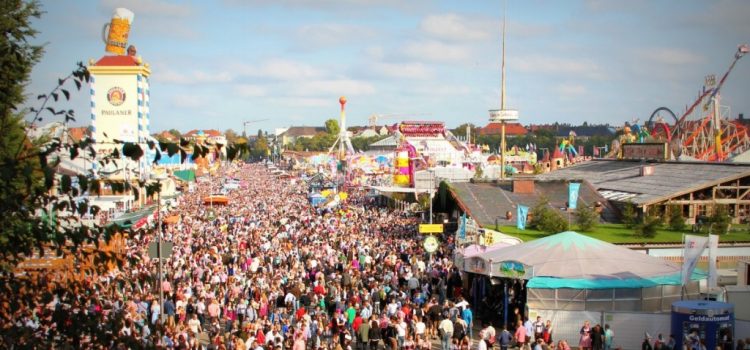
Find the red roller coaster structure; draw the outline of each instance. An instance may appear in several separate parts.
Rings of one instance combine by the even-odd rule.
[[[750,46],[746,44],[739,46],[728,69],[717,84],[707,77],[707,85],[715,85],[715,87],[705,88],[696,100],[685,111],[679,119],[670,109],[662,106],[653,112],[647,124],[652,136],[656,139],[666,141],[670,143],[674,157],[682,155],[704,161],[721,162],[750,149],[750,132],[746,126],[729,118],[728,108],[722,109],[720,105],[720,90],[738,60],[750,51]],[[670,125],[661,114],[667,113],[675,123]]]

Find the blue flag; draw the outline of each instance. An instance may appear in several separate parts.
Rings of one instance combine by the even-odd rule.
[[[525,230],[526,220],[527,222],[527,217],[529,209],[527,206],[522,205],[518,205],[517,208],[517,228],[521,230]]]
[[[570,182],[569,185],[568,208],[572,209],[576,209],[577,207],[577,202],[580,185],[580,183],[574,183]]]
[[[461,225],[459,229],[459,238],[461,239],[465,239],[466,237],[466,215],[464,212],[461,217]]]

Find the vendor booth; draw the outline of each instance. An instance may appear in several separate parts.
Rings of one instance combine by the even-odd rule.
[[[221,195],[211,195],[206,197],[205,198],[204,196],[203,201],[205,205],[226,205],[229,203],[229,199],[227,196]]]

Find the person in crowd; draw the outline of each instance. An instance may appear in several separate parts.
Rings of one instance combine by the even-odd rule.
[[[605,324],[604,329],[604,344],[605,350],[612,350],[614,341],[614,332],[610,326],[608,325],[610,324]]]
[[[579,343],[579,350],[591,350],[592,346],[591,331],[590,321],[586,320],[581,328],[579,332],[580,336]]]

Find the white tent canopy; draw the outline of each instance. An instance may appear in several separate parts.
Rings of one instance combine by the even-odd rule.
[[[490,251],[477,255],[486,265],[484,274],[494,276],[502,275],[501,269],[504,262],[517,262],[529,267],[529,288],[635,288],[652,286],[660,284],[679,284],[680,266],[671,262],[570,231],[567,231],[512,247]]]

